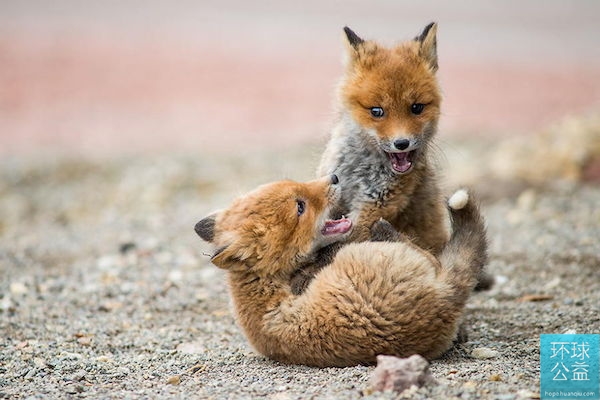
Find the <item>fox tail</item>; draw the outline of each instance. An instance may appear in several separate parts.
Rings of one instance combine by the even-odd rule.
[[[484,268],[488,259],[488,244],[484,219],[481,215],[477,201],[466,189],[460,189],[451,196],[447,203],[451,219],[452,233],[439,258],[445,275],[445,280],[457,290],[457,294],[465,301],[484,273]]]

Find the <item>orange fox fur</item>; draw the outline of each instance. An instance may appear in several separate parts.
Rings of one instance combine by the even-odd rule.
[[[214,264],[226,270],[237,321],[254,347],[263,354],[280,362],[322,366],[345,366],[374,363],[378,353],[406,357],[416,353],[431,359],[438,357],[452,345],[463,309],[486,257],[485,231],[476,204],[468,198],[451,211],[453,234],[437,258],[401,237],[386,221],[378,221],[371,230],[372,239],[386,242],[347,243],[335,256],[332,262],[320,271],[301,295],[291,294],[290,277],[303,263],[312,262],[318,250],[335,242],[344,241],[352,232],[352,221],[346,218],[328,220],[342,192],[335,176],[304,183],[285,181],[265,185],[238,199],[228,209],[211,214],[196,224],[195,230],[205,240],[214,244],[215,252],[211,259]]]

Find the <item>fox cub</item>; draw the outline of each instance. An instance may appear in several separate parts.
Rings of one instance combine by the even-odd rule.
[[[195,229],[201,238],[214,244],[215,252],[210,260],[217,266],[226,270],[237,320],[251,344],[262,354],[280,362],[325,367],[374,363],[378,354],[408,356],[416,353],[430,359],[438,357],[452,345],[465,304],[476,282],[476,278],[486,260],[486,245],[484,225],[475,202],[463,191],[453,197],[450,211],[453,233],[437,258],[400,236],[390,224],[382,220],[375,223],[369,231],[373,241],[347,244],[339,250],[330,263],[319,272],[300,296],[291,292],[290,277],[302,264],[314,262],[319,249],[346,239],[352,234],[354,223],[350,218],[330,219],[343,191],[337,177],[332,176],[305,183],[285,181],[265,185],[234,201],[228,209],[211,214],[196,224]]]
[[[342,191],[336,214],[349,216],[356,224],[349,241],[363,241],[369,239],[369,228],[382,217],[421,248],[438,255],[448,240],[447,214],[430,154],[440,115],[441,94],[435,74],[438,68],[436,36],[437,24],[431,23],[416,38],[388,49],[372,41],[364,41],[348,27],[344,28],[347,48],[346,70],[338,89],[338,117],[318,168],[317,176],[327,176],[335,173],[340,179]],[[317,263],[298,270],[292,280],[293,293],[301,293],[324,263]],[[493,277],[482,270],[477,289],[488,289],[493,283]],[[321,259],[331,259],[340,246],[324,250]]]
[[[318,168],[318,176],[327,176],[334,173],[339,177],[342,188],[340,211],[355,220],[357,225],[352,240],[364,240],[368,238],[368,228],[382,217],[421,247],[438,255],[448,238],[447,217],[435,170],[430,159],[432,139],[436,133],[440,114],[441,95],[435,74],[438,68],[436,44],[437,25],[432,23],[416,38],[388,49],[372,41],[365,41],[348,28],[344,28],[347,47],[346,70],[338,89],[338,117]]]

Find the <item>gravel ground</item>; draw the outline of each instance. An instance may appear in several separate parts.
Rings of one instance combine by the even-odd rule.
[[[193,232],[193,224],[202,216],[259,183],[284,177],[300,179],[310,178],[320,152],[318,147],[271,153],[257,153],[236,157],[178,155],[100,160],[65,158],[0,159],[0,398],[204,398],[227,399],[265,397],[274,399],[315,398],[395,398],[391,393],[372,393],[368,386],[372,367],[334,368],[319,369],[277,364],[251,351],[231,315],[223,272],[210,264],[203,252],[209,249]],[[486,199],[483,209],[488,222],[491,241],[490,269],[498,278],[493,290],[472,296],[466,314],[470,339],[430,365],[438,385],[403,394],[411,398],[539,398],[539,334],[572,331],[583,333],[600,332],[600,187],[576,183],[555,183],[504,191],[486,191],[491,182],[473,182]],[[489,359],[472,357],[473,350],[481,347],[493,350]],[[468,160],[469,149],[460,143],[451,150]]]

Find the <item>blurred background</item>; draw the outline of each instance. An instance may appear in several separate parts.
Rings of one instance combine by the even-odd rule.
[[[0,155],[70,154],[92,156],[180,152],[202,155],[208,152],[245,155],[249,150],[292,148],[299,145],[324,142],[333,119],[334,87],[341,73],[342,27],[347,24],[363,37],[390,44],[416,36],[429,21],[438,21],[439,78],[445,95],[439,137],[444,142],[460,137],[502,138],[531,135],[567,116],[592,114],[600,103],[600,3],[596,1],[419,1],[258,1],[222,0],[218,1],[108,0],[93,3],[73,0],[0,0]]]

